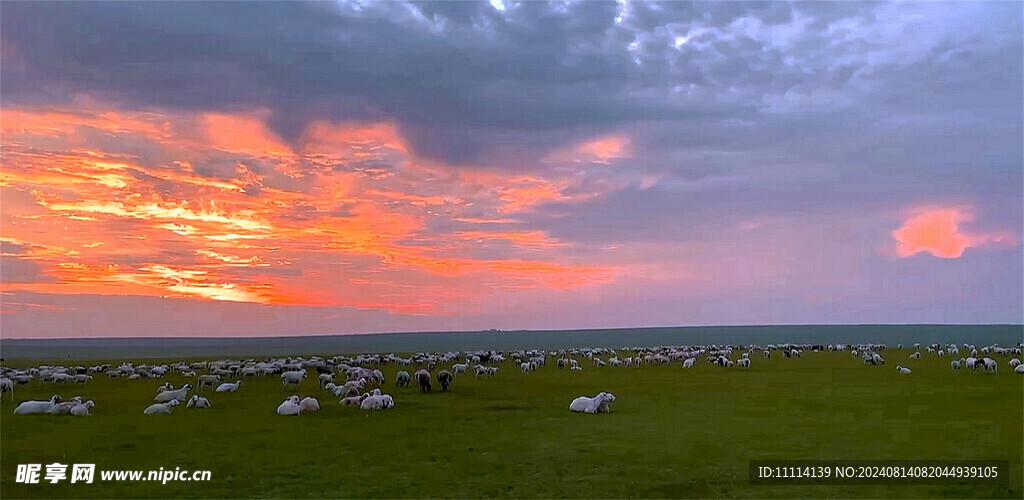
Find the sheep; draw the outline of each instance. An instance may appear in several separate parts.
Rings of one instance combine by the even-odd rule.
[[[302,369],[297,371],[286,371],[281,374],[283,389],[288,390],[290,386],[298,387],[303,379],[307,377],[306,369]]]
[[[155,403],[146,408],[142,413],[149,415],[159,414],[162,415],[169,415],[174,407],[179,405],[181,403],[176,399],[172,399],[163,403]]]
[[[192,388],[191,384],[186,384],[180,389],[169,391],[165,391],[158,394],[154,399],[157,403],[166,403],[172,400],[184,400]]]
[[[909,368],[901,366],[897,366],[897,369],[898,373],[903,374],[909,374],[912,372]]]
[[[748,369],[751,363],[751,362],[749,358],[741,358],[741,359],[737,361],[738,365]]]
[[[233,392],[237,390],[242,384],[242,380],[238,380],[234,383],[223,383],[218,386],[215,390],[215,392]]]
[[[300,414],[299,401],[298,396],[291,396],[279,405],[276,411],[278,415],[292,416]]]
[[[49,401],[26,401],[22,403],[14,410],[14,414],[36,414],[49,413],[52,408],[62,400],[58,395],[53,395]]]
[[[572,371],[582,371],[582,367],[579,365],[577,364],[570,367],[571,372]]]
[[[396,386],[401,387],[409,387],[411,382],[411,378],[410,374],[406,371],[402,370],[396,374]]]
[[[991,372],[996,373],[998,372],[998,362],[995,360],[987,357],[982,360],[984,365],[984,369]]]
[[[310,397],[305,397],[300,401],[299,406],[298,404],[300,413],[305,413],[309,412],[318,411],[320,407],[318,400],[314,398]]]
[[[921,353],[919,352],[914,352],[916,353],[912,353],[909,357],[911,359],[919,359],[921,355]]]
[[[763,356],[766,358],[770,358],[771,356],[771,352],[768,350],[764,350],[763,352]]]
[[[529,363],[524,362],[520,364],[520,367],[523,373],[527,373],[530,369],[530,363]]]
[[[1014,358],[1009,361],[1008,365],[1010,368],[1015,370],[1017,366],[1021,364],[1021,363],[1020,359],[1016,358]]]
[[[959,360],[952,360],[951,362],[951,366],[952,370],[956,371],[960,370],[961,366],[961,361]]]
[[[689,369],[693,367],[696,359],[697,358],[691,357],[683,361],[682,366],[685,369]]]
[[[414,373],[416,380],[421,392],[431,392],[431,374],[425,369],[421,369]]]
[[[186,407],[189,408],[196,408],[200,409],[213,407],[207,398],[200,396],[196,394],[191,397],[188,401]]]
[[[318,381],[320,388],[324,388],[326,384],[334,382],[333,373],[322,373],[318,375]]]
[[[358,396],[351,396],[343,398],[339,401],[339,404],[344,405],[353,405],[360,406],[364,398],[365,397],[357,395]]]
[[[573,412],[598,413],[610,412],[609,403],[616,399],[613,394],[602,392],[592,398],[581,396],[573,400],[568,408]]]
[[[389,404],[390,396],[385,397],[385,395],[365,395],[360,404],[360,408],[364,410],[381,410],[389,408]],[[393,399],[390,403],[393,406]]]
[[[1019,374],[1024,374],[1024,364],[1020,364],[1019,366],[1018,364],[1014,370],[1014,371]]]
[[[82,403],[80,403],[71,408],[69,413],[74,416],[88,416],[90,413],[90,408],[95,406],[94,400],[89,400]]]
[[[452,370],[453,376],[457,376],[460,373],[464,373],[469,368],[469,364],[455,364],[453,365],[452,366]]]
[[[170,382],[165,382],[164,384],[158,387],[157,392],[159,393],[167,391],[174,390],[175,389],[172,383]]]
[[[11,401],[14,402],[14,382],[9,378],[3,377],[5,378],[0,378],[0,397],[5,392],[11,392]]]
[[[205,387],[210,387],[212,390],[221,380],[221,376],[217,375],[202,375],[198,377],[197,389],[201,391]]]
[[[437,381],[441,384],[443,392],[446,392],[451,383],[453,379],[453,375],[447,370],[443,370],[437,374]]]

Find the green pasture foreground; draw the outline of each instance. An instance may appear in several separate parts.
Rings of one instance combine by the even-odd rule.
[[[81,395],[98,403],[90,417],[15,416],[9,397],[0,404],[0,491],[2,498],[273,497],[639,497],[1022,498],[1022,455],[1024,451],[1024,377],[1011,373],[1002,357],[999,375],[950,371],[949,358],[906,359],[909,351],[887,351],[885,366],[866,366],[846,353],[806,353],[804,359],[754,357],[751,369],[721,368],[702,362],[688,371],[678,365],[597,369],[587,361],[582,372],[555,369],[554,363],[525,375],[509,362],[492,378],[459,375],[449,393],[420,394],[416,388],[394,388],[395,365],[383,367],[396,406],[388,411],[368,412],[341,406],[311,378],[305,381],[299,394],[319,397],[322,411],[295,417],[276,416],[275,408],[286,396],[277,377],[247,378],[238,393],[207,393],[214,407],[206,410],[179,408],[170,416],[143,416],[160,381],[97,378],[86,385],[57,386],[35,382],[17,389],[15,401]],[[1009,486],[750,486],[747,461],[757,459],[1009,459],[1011,472]],[[96,482],[22,485],[14,482],[18,463],[96,463],[99,470],[156,469],[211,470],[212,481],[201,483]],[[618,396],[610,414],[573,414],[566,409],[573,397],[609,391]],[[896,373],[897,363],[913,368],[910,376]],[[187,380],[171,375],[176,386]]]

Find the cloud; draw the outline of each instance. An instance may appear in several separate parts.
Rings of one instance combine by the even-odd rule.
[[[1015,244],[1013,236],[1005,234],[973,234],[965,232],[960,227],[962,223],[972,221],[974,217],[968,208],[947,208],[945,209],[929,209],[906,220],[901,227],[892,232],[892,236],[898,243],[896,251],[898,257],[907,258],[922,253],[928,253],[936,257],[951,259],[960,258],[966,249],[971,248],[983,247],[989,244]]]

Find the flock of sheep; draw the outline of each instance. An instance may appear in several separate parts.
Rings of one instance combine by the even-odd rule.
[[[159,386],[152,403],[142,411],[147,415],[169,414],[185,401],[187,408],[201,409],[212,407],[211,400],[197,393],[209,388],[218,393],[239,391],[246,377],[279,377],[284,391],[295,391],[314,372],[320,390],[339,398],[339,404],[357,406],[364,410],[387,410],[395,405],[394,397],[381,391],[386,379],[379,367],[390,365],[410,368],[397,371],[394,382],[398,388],[408,388],[414,381],[421,392],[432,392],[435,379],[445,393],[459,374],[471,373],[476,377],[497,375],[500,364],[509,359],[525,374],[546,366],[548,359],[554,359],[557,369],[582,370],[585,359],[597,367],[627,367],[648,364],[669,365],[677,361],[683,369],[690,369],[701,359],[713,366],[750,368],[752,354],[759,353],[768,359],[777,352],[788,358],[802,358],[805,352],[848,351],[866,365],[885,365],[881,352],[888,347],[883,344],[771,344],[766,346],[752,345],[706,345],[611,349],[603,348],[582,348],[553,351],[534,350],[419,353],[406,357],[390,354],[362,354],[355,356],[272,358],[261,360],[227,360],[184,362],[158,365],[123,363],[116,367],[106,363],[90,367],[44,365],[26,369],[0,368],[0,396],[9,391],[13,402],[15,386],[35,381],[52,384],[87,383],[95,376],[122,377],[129,379],[161,379],[173,373],[196,380],[196,386],[188,383],[177,389],[169,381]],[[964,343],[962,349],[971,356],[951,360],[951,370],[970,369],[997,374],[999,363],[993,356],[1019,356],[1022,347],[983,346],[979,349]],[[46,401],[24,401],[14,410],[15,414],[89,415],[94,402],[77,396],[66,402],[56,395]],[[571,412],[607,413],[616,397],[610,393],[602,392],[593,397],[579,396],[568,405]],[[276,414],[292,416],[318,411],[320,407],[317,397],[290,395],[277,407]],[[929,356],[959,356],[961,348],[954,344],[932,344],[925,349]],[[1007,362],[1012,371],[1024,375],[1024,364],[1016,357]],[[909,359],[917,359],[923,356],[918,343]],[[897,373],[910,374],[911,368],[898,365]]]

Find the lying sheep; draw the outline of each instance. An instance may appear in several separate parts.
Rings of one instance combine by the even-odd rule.
[[[299,403],[299,409],[300,413],[305,413],[317,411],[321,408],[317,399],[311,397],[307,397],[302,399]]]
[[[188,393],[192,388],[191,384],[186,384],[180,389],[158,393],[154,400],[158,403],[166,403],[172,400],[181,400],[185,399]]]
[[[238,380],[234,383],[222,383],[216,388],[215,392],[233,392],[237,390],[242,384],[242,380]]]
[[[55,405],[59,403],[61,399],[58,395],[53,395],[49,401],[25,401],[15,408],[14,414],[42,414],[49,413]]]
[[[74,416],[88,416],[90,413],[90,408],[95,406],[94,400],[89,400],[82,403],[75,405],[77,406],[72,407],[69,413]]]
[[[193,395],[188,401],[186,405],[187,408],[198,408],[200,409],[213,407],[207,398],[197,395]]]
[[[279,415],[291,416],[300,414],[299,400],[298,396],[291,396],[284,401],[276,410]]]
[[[912,372],[909,368],[901,366],[897,366],[897,371],[902,374],[909,374]]]
[[[173,399],[164,403],[156,403],[146,408],[142,413],[149,415],[159,414],[162,415],[169,415],[174,407],[179,405],[180,403],[177,399]]]
[[[592,398],[581,396],[573,400],[569,408],[571,412],[598,413],[606,413],[610,412],[610,408],[609,403],[615,401],[615,397],[610,393],[602,392]]]

